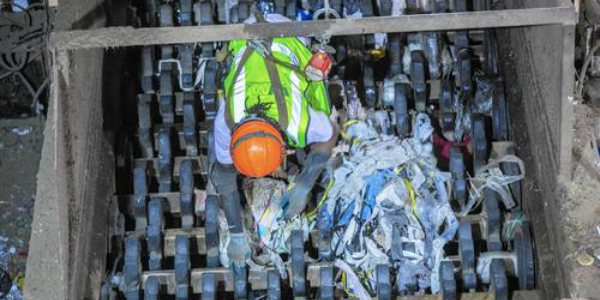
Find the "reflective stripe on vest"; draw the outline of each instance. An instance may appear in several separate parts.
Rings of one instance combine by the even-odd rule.
[[[232,75],[238,67],[242,68],[233,86],[233,93],[229,104],[233,106],[230,110],[233,122],[238,123],[246,117],[246,110],[249,103],[253,104],[266,102],[276,108],[276,103],[272,96],[273,93],[269,78],[264,65],[264,59],[257,60],[258,54],[254,53],[246,63],[240,66],[240,62],[247,46],[245,45],[235,52],[230,72],[224,86],[227,90],[233,80]],[[287,126],[286,130],[291,146],[302,147],[306,146],[306,132],[308,124],[308,104],[303,91],[307,88],[308,84],[305,79],[289,68],[277,66],[287,108]],[[275,41],[271,45],[271,51],[281,60],[300,67],[301,61],[290,48],[282,43]],[[268,110],[267,116],[278,121],[278,110],[273,108]],[[261,96],[267,99],[262,101]],[[230,91],[226,90],[226,94]]]

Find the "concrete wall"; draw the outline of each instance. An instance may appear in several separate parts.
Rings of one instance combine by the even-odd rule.
[[[112,143],[103,132],[103,105],[102,80],[104,57],[104,50],[70,52],[54,53],[50,104],[44,133],[45,137],[38,176],[37,199],[35,208],[26,278],[25,299],[95,299],[98,295],[97,289],[104,273],[106,246],[106,215],[109,196],[113,194],[113,172]],[[66,0],[59,3],[56,29],[93,28],[104,27],[106,23],[104,16],[104,2],[100,0],[77,1]]]

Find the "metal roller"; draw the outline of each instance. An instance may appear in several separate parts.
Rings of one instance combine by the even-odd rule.
[[[443,132],[453,136],[454,131],[455,127],[454,102],[454,93],[452,85],[449,80],[442,80],[439,98],[439,103],[442,116],[441,119],[441,126]]]
[[[275,8],[275,13],[283,16],[286,15],[286,0],[273,0]]]
[[[134,170],[134,204],[135,226],[136,230],[144,230],[147,226],[148,223],[147,218],[147,201],[148,189],[147,182],[146,171],[144,167],[136,167]]]
[[[331,242],[331,226],[330,221],[327,216],[326,207],[323,206],[318,209],[318,215],[317,224],[319,231],[319,239],[318,243],[319,253],[319,257],[324,260],[330,261],[332,259]]]
[[[481,115],[474,115],[473,118],[472,132],[473,156],[473,165],[474,173],[477,173],[478,170],[486,164],[488,155],[488,142],[486,136],[486,131],[485,116]]]
[[[468,47],[469,43],[468,33],[465,31],[455,32],[454,42],[455,46],[459,49],[459,51]]]
[[[441,300],[454,300],[458,299],[457,296],[457,289],[456,282],[454,274],[454,267],[451,261],[442,261],[439,270],[440,274],[439,274],[441,293]]]
[[[176,237],[175,264],[175,280],[176,284],[175,289],[175,295],[177,300],[187,300],[189,296],[190,274],[191,267],[190,258],[190,248],[189,237],[186,235],[181,235]]]
[[[296,12],[297,8],[296,1],[292,0],[288,0],[286,4],[286,8],[285,15],[288,19],[292,20],[296,20]]]
[[[207,25],[214,24],[213,15],[213,11],[212,7],[211,2],[200,2],[199,7],[200,8],[199,21],[198,20],[199,25]]]
[[[155,72],[154,68],[155,64],[155,54],[154,47],[142,47],[142,72],[140,80],[141,80],[141,87],[144,93],[155,93],[154,78]]]
[[[133,237],[125,239],[125,254],[123,270],[123,285],[122,290],[124,293],[127,300],[138,300],[140,295],[140,289],[142,266],[140,260],[140,245],[138,239]]]
[[[368,107],[372,108],[375,107],[377,99],[376,96],[376,91],[374,75],[372,67],[368,64],[365,64],[364,69],[363,77],[363,81],[365,92],[365,101]]]
[[[213,273],[207,273],[202,276],[202,300],[214,300],[216,299],[217,289],[217,282],[216,275]]]
[[[491,30],[486,30],[485,33],[484,43],[485,51],[485,72],[489,74],[498,74],[499,72],[498,52],[498,48],[496,36],[495,31]]]
[[[193,164],[193,160],[185,160],[181,162],[180,169],[180,197],[181,219],[182,229],[192,229],[194,226],[194,205],[193,201],[194,189]]]
[[[410,120],[408,112],[408,91],[409,87],[403,83],[396,83],[394,87],[395,91],[394,111],[395,115],[396,123],[396,133],[401,137],[408,137],[410,128],[409,127]]]
[[[157,21],[156,16],[157,14],[156,9],[157,7],[156,0],[145,0],[146,18],[145,17],[146,22],[146,26],[151,27],[156,27],[157,25]]]
[[[459,247],[461,260],[462,280],[464,288],[472,292],[477,288],[477,276],[475,270],[475,248],[473,239],[472,228],[472,224],[468,221],[462,221],[459,226]]]
[[[159,298],[159,289],[160,287],[159,282],[157,277],[151,276],[146,280],[145,284],[144,293],[144,300],[158,300]]]
[[[370,17],[374,15],[373,10],[373,2],[369,0],[359,0],[360,2],[360,10],[362,13],[363,17]],[[368,35],[371,36],[372,38],[372,35]]]
[[[194,87],[194,65],[193,61],[194,51],[194,45],[182,45],[178,46],[179,52],[179,59],[181,67],[181,84],[184,85],[179,88],[183,90],[187,90]]]
[[[202,99],[206,116],[206,119],[211,120],[215,118],[218,110],[217,101],[217,96],[216,75],[218,64],[214,59],[207,61],[204,73],[204,82]]]
[[[281,298],[281,280],[278,271],[274,270],[270,270],[267,275],[268,279],[268,291],[267,296],[268,294],[268,300],[280,300]]]
[[[425,74],[426,70],[425,59],[423,51],[417,50],[411,52],[411,57],[410,76],[412,84],[414,96],[415,105],[415,109],[420,112],[425,112],[426,108],[427,96],[427,84]]]
[[[249,18],[250,14],[250,3],[247,1],[240,1],[238,5],[238,21],[239,23],[243,23],[245,20]]]
[[[320,284],[319,293],[320,299],[325,300],[331,300],[335,299],[334,291],[335,291],[333,268],[332,266],[328,266],[320,269]]]
[[[163,68],[160,74],[160,82],[159,105],[159,109],[163,124],[174,124],[174,102],[172,78],[172,70],[166,70]],[[171,64],[163,64],[164,67]]]
[[[170,129],[161,129],[158,135],[158,151],[159,185],[159,192],[163,193],[171,191],[172,186],[173,168],[170,137]]]
[[[508,114],[506,101],[504,91],[504,86],[502,82],[496,81],[494,89],[494,93],[492,105],[492,113],[493,133],[493,137],[495,141],[509,141],[509,133]]]
[[[458,76],[460,89],[463,94],[471,96],[474,91],[473,86],[473,74],[470,49],[469,51],[468,48],[463,48],[458,51],[458,67],[459,65]]]
[[[467,0],[454,0],[454,12],[466,12],[467,10]]]
[[[154,157],[154,151],[152,139],[152,122],[151,105],[154,95],[148,94],[139,94],[137,99],[138,123],[138,141],[140,146],[140,150],[142,157],[147,158]]]
[[[458,146],[455,146],[450,149],[449,167],[452,177],[452,191],[453,199],[457,201],[461,208],[465,205],[467,195],[467,183],[465,177],[464,156],[462,150],[462,148]]]
[[[170,5],[166,3],[161,5],[160,10],[160,24],[159,22],[160,27],[170,27],[174,26],[173,10],[171,6],[172,5]]]
[[[148,211],[149,225],[147,229],[147,244],[149,255],[149,261],[148,266],[151,271],[162,270],[163,246],[163,239],[162,234],[164,227],[164,223],[162,206],[163,198],[153,198],[148,205]]]
[[[379,12],[381,16],[390,16],[392,12],[392,1],[390,0],[382,0],[384,1],[379,1]]]
[[[449,7],[448,0],[435,0],[434,13],[443,13],[447,12]]]
[[[392,300],[392,289],[390,273],[389,265],[385,264],[377,265],[376,273],[377,271],[377,300]]]
[[[490,269],[491,277],[491,290],[494,294],[494,300],[509,300],[508,281],[504,261],[505,260],[499,259],[493,259],[491,263]]]
[[[389,52],[390,68],[388,72],[388,78],[392,78],[402,73],[402,51],[401,36],[398,34],[388,34],[389,42]],[[391,5],[391,1],[381,1],[384,2],[389,2]]]
[[[174,27],[173,18],[173,11],[172,7],[168,4],[163,4],[160,8],[160,16],[159,27]],[[173,59],[173,46],[169,45],[162,45],[161,48],[161,59]],[[174,67],[170,64],[163,65],[163,70],[170,70]]]
[[[192,4],[193,0],[180,0],[179,22],[180,26],[189,26],[193,25]]]
[[[248,274],[247,267],[237,267],[233,266],[234,280],[234,299],[248,299]]]
[[[502,229],[502,213],[501,213],[496,192],[490,189],[485,189],[484,194],[484,209],[487,217],[486,222],[487,235],[486,242],[488,251],[502,251],[503,246],[502,245],[501,235]]]
[[[304,257],[304,235],[303,231],[299,230],[294,230],[291,234],[291,251],[292,273],[292,285],[295,299],[302,299],[307,296],[306,281],[306,273]]]
[[[516,210],[522,210],[522,200],[521,181],[510,184],[510,190],[513,197],[517,205]],[[520,173],[519,167],[517,163],[501,163],[501,169],[505,175],[516,176]],[[513,142],[509,147],[506,147],[506,154],[512,155],[516,155],[515,146]]]
[[[533,248],[528,221],[524,221],[516,233],[514,243],[514,250],[517,255],[517,274],[519,281],[519,289],[524,290],[530,290],[535,288],[535,265]]]
[[[186,156],[198,156],[198,127],[197,129],[198,119],[196,105],[196,93],[183,93],[183,129],[184,135]]]

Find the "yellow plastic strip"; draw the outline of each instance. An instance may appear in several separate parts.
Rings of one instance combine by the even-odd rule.
[[[307,220],[309,220],[317,213],[319,208],[320,208],[327,198],[330,191],[333,185],[334,181],[334,180],[332,177],[331,179],[323,195],[323,196],[317,205],[317,207],[306,215]]]
[[[355,124],[359,122],[358,120],[350,120],[343,124],[341,134],[343,139],[347,141],[351,141],[352,140],[346,133],[347,128],[351,125]],[[360,143],[360,140],[354,140],[354,143]]]
[[[419,218],[418,211],[417,213],[416,206],[416,199],[414,190],[410,181],[406,179],[403,179],[407,188],[409,194],[410,200],[411,198],[412,204],[413,214],[418,218]]]

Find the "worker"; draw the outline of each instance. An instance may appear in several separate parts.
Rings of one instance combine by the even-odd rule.
[[[228,248],[228,258],[237,267],[243,266],[250,253],[248,240],[243,230],[240,197],[237,184],[237,173],[249,177],[264,177],[279,169],[286,154],[286,147],[301,148],[310,147],[303,169],[295,178],[288,193],[287,217],[297,216],[305,209],[310,191],[325,167],[337,140],[339,129],[328,119],[331,109],[324,81],[309,81],[305,70],[313,55],[307,47],[307,42],[304,38],[288,37],[263,41],[235,40],[229,43],[230,68],[223,85],[225,102],[220,106],[214,125],[216,162],[211,173],[211,180],[220,196],[230,231],[230,242]],[[265,16],[266,21],[279,22],[287,20],[284,16],[270,14]],[[253,16],[246,23],[253,22]]]

